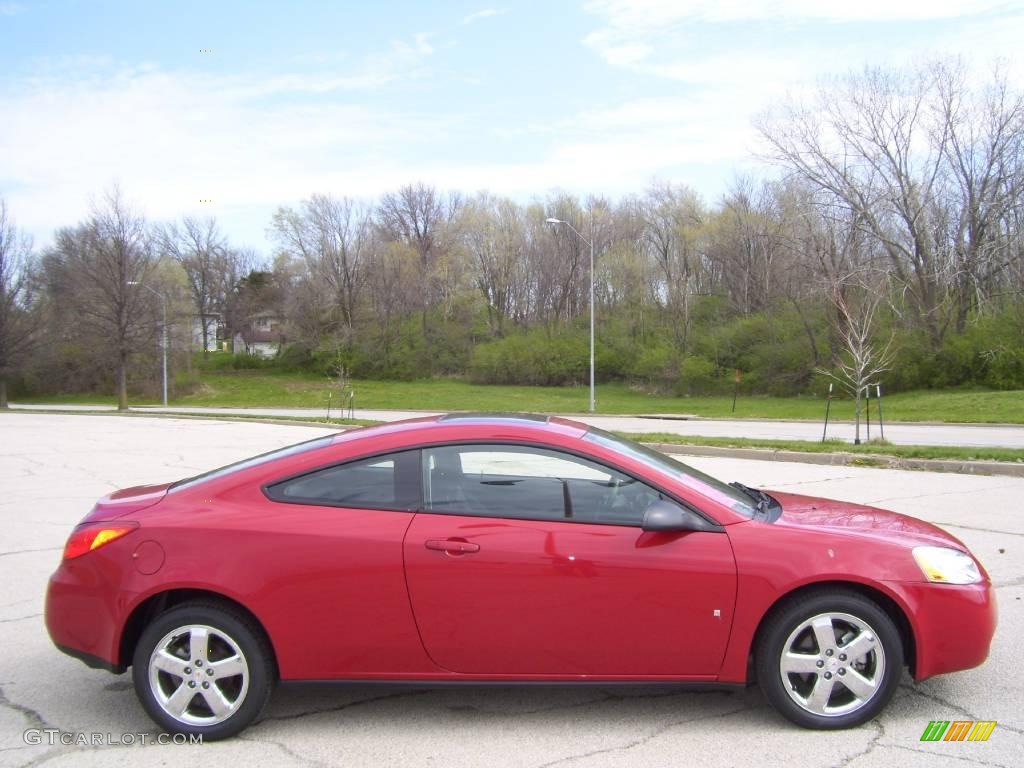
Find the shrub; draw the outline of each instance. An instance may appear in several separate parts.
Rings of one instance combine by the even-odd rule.
[[[633,369],[633,373],[636,377],[653,385],[658,389],[667,392],[672,390],[678,382],[680,370],[680,361],[677,351],[669,345],[660,343],[655,346],[649,347],[640,351]]]
[[[470,379],[477,383],[551,385],[560,385],[586,382],[589,369],[589,342],[578,335],[566,335],[550,337],[541,331],[533,331],[526,334],[516,334],[494,341],[478,345],[472,352],[469,368]]]
[[[722,386],[723,380],[716,376],[717,370],[713,362],[703,358],[694,356],[687,356],[679,366],[679,378],[675,388],[677,395],[692,395],[707,394],[715,392]]]
[[[205,360],[199,352],[193,356],[193,365],[204,371],[219,371],[261,369],[272,368],[275,364],[275,359],[265,359],[257,355],[247,353],[237,354],[229,352],[212,352]]]
[[[286,371],[307,371],[312,369],[314,360],[313,352],[309,345],[304,343],[295,343],[285,346],[273,361],[274,367]]]

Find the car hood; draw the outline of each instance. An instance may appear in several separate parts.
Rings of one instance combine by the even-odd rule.
[[[100,499],[82,522],[84,523],[114,520],[150,507],[162,500],[170,487],[171,483],[135,486],[116,491]]]
[[[910,546],[927,545],[951,547],[968,553],[967,547],[953,536],[936,526],[916,518],[882,509],[843,501],[780,492],[766,491],[782,505],[782,512],[775,524],[793,527],[821,529],[840,534],[848,534],[906,544]]]

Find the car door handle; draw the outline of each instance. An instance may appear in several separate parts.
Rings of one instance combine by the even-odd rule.
[[[427,549],[441,551],[451,554],[459,554],[474,553],[480,551],[480,545],[460,539],[452,539],[434,539],[426,540],[424,544]]]

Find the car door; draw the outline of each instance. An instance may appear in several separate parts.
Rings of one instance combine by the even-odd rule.
[[[404,535],[420,503],[420,464],[418,450],[379,455],[311,469],[266,484],[259,514],[236,515],[247,526],[256,525],[275,536],[261,535],[262,556],[244,565],[253,591],[252,604],[273,639],[282,679],[333,679],[387,673],[412,675],[429,667],[411,612],[402,564]],[[239,529],[236,536],[243,541],[248,532]]]
[[[646,505],[663,496],[651,486],[615,470],[568,453],[541,448],[497,444],[444,446],[423,450],[423,510],[416,515],[403,541],[407,580],[417,626],[427,652],[436,664],[454,672],[485,675],[714,676],[719,670],[728,636],[736,590],[735,564],[728,536],[721,532],[645,532],[639,528]]]

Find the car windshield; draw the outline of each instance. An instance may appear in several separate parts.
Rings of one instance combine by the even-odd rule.
[[[754,518],[757,513],[757,507],[751,496],[741,490],[651,448],[596,428],[592,428],[585,434],[583,439],[611,449],[643,463],[650,467],[681,480],[705,496],[749,518]]]
[[[180,480],[172,484],[168,490],[173,491],[185,489],[201,483],[209,481],[283,457],[303,453],[329,445],[336,437],[332,434],[285,447],[252,457],[191,477]]]

